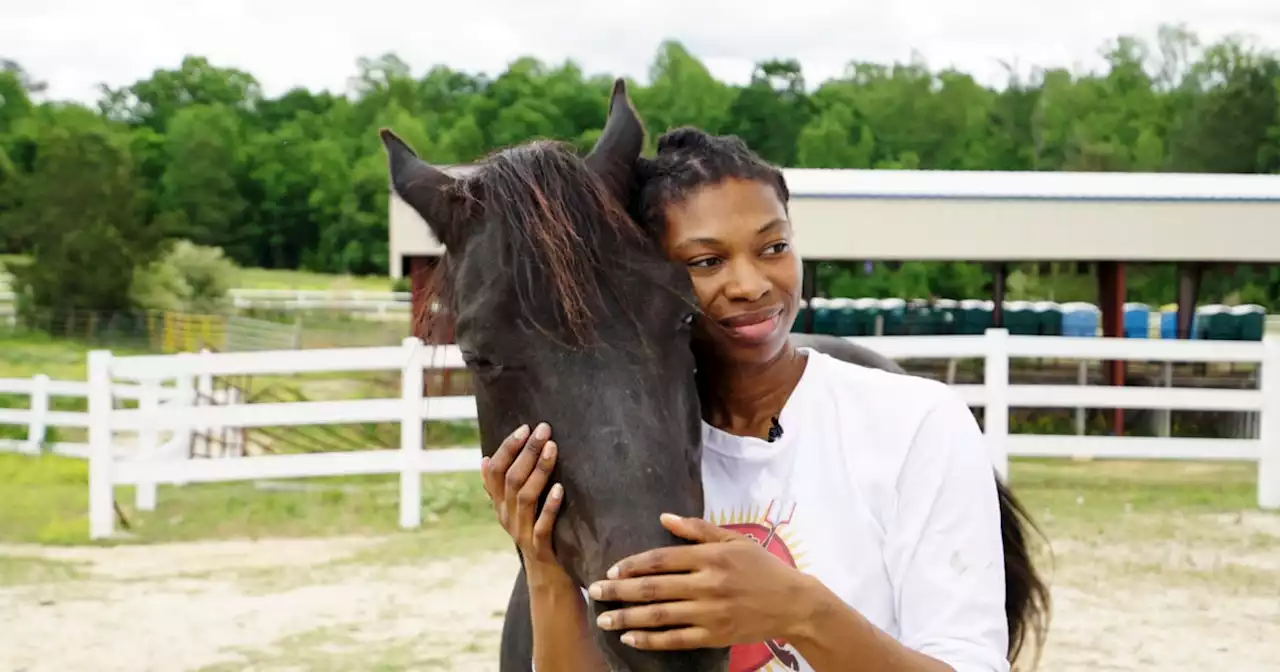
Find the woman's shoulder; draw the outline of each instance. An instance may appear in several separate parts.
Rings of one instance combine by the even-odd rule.
[[[821,352],[809,350],[810,365],[815,366],[823,387],[833,401],[842,404],[846,402],[860,406],[887,407],[903,411],[913,411],[923,414],[938,406],[958,398],[956,391],[942,382],[930,378],[899,373],[845,361]]]
[[[810,353],[810,364],[815,366],[814,395],[807,406],[808,421],[834,437],[834,446],[856,465],[856,478],[872,491],[892,492],[906,469],[918,469],[930,463],[948,464],[956,452],[986,457],[980,430],[967,402],[956,389],[934,379],[891,372],[842,361],[821,353]]]

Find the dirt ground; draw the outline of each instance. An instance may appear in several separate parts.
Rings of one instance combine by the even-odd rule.
[[[3,672],[297,670],[442,670],[481,672],[497,669],[496,649],[515,559],[509,551],[483,550],[425,560],[404,551],[402,537],[247,541],[88,548],[0,547],[0,668]],[[1095,672],[1101,670],[1277,670],[1280,653],[1280,516],[1242,514],[1131,521],[1133,533],[1117,542],[1111,532],[1081,533],[1055,540],[1052,576],[1055,607],[1049,642],[1039,669],[1054,672]]]

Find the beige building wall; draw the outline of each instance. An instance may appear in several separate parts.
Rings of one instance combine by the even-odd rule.
[[[796,229],[796,246],[802,257],[814,259],[965,260],[1074,260],[1171,261],[1184,260],[1257,262],[1280,261],[1280,202],[1200,201],[1172,202],[1163,201],[1003,200],[958,199],[802,198],[792,200],[791,217]]]
[[[404,267],[403,259],[408,256],[441,256],[445,249],[435,238],[425,221],[405,202],[392,192],[389,198],[389,258],[390,274],[392,278],[398,279],[404,276],[408,269]]]
[[[797,231],[797,247],[803,258],[815,260],[1075,260],[1280,262],[1280,175],[1212,175],[829,170],[787,169],[785,174],[792,192],[791,215]],[[408,256],[438,256],[444,251],[420,217],[393,193],[389,209],[389,237],[392,277],[403,276],[402,259]]]

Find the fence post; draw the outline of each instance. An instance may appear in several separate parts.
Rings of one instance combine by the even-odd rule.
[[[201,363],[203,372],[196,377],[197,408],[218,405],[214,393],[214,375],[207,372],[208,363],[211,358],[211,352],[206,348],[202,348],[196,356]],[[221,428],[203,420],[195,425],[195,430],[202,435],[207,457],[211,459],[216,457],[214,435],[220,432]]]
[[[985,331],[986,351],[984,374],[986,401],[984,409],[984,428],[990,457],[1001,480],[1007,483],[1009,478],[1008,443],[1009,415],[1009,332],[1005,328],[990,328]]]
[[[1263,401],[1263,406],[1259,423],[1258,504],[1262,510],[1280,510],[1280,335],[1268,334],[1263,339],[1264,351],[1260,383]]]
[[[48,414],[50,407],[50,380],[48,376],[43,374],[33,376],[29,403],[30,421],[28,431],[28,444],[26,450],[34,455],[40,454],[47,436]]]
[[[175,378],[175,387],[174,394],[169,403],[174,410],[182,414],[184,421],[174,426],[171,441],[181,448],[183,459],[189,459],[194,451],[194,426],[191,420],[191,411],[195,406],[195,399],[196,393],[194,376],[189,372],[191,368],[187,364],[194,355],[185,352],[177,354],[175,360],[179,373]],[[185,482],[175,482],[174,485],[185,485]]]
[[[419,527],[421,522],[421,459],[423,448],[423,441],[424,349],[422,342],[413,336],[403,340],[402,345],[406,360],[402,374],[402,411],[400,435],[401,443],[400,447],[402,459],[400,485],[400,526],[407,529]]]
[[[138,434],[138,458],[144,460],[155,460],[158,444],[158,432],[155,428],[154,418],[158,410],[159,404],[160,381],[156,379],[147,379],[142,382],[139,398],[139,413],[144,423]],[[135,484],[135,505],[138,510],[154,511],[156,506],[157,492],[157,484],[153,481],[138,480]]]
[[[87,357],[89,390],[88,394],[89,484],[89,522],[91,539],[103,539],[112,535],[114,523],[114,495],[111,414],[113,401],[111,387],[111,372],[112,352],[105,350],[97,350],[89,352]]]

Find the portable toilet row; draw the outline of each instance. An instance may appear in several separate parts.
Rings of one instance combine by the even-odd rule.
[[[1266,311],[1262,306],[1255,304],[1228,306],[1220,304],[1211,304],[1198,307],[1193,321],[1192,330],[1194,338],[1213,340],[1230,340],[1261,341],[1266,329]],[[1176,307],[1171,318],[1174,328],[1169,330],[1176,334]],[[1164,327],[1162,314],[1162,333]]]
[[[813,332],[842,336],[980,334],[992,325],[993,302],[979,299],[922,301],[918,300],[859,298],[814,298],[810,305],[802,305],[794,330],[802,331],[809,311],[813,311]],[[1006,301],[1004,305],[1004,324],[1011,334],[1084,337],[1095,337],[1100,335],[1101,313],[1097,306],[1088,302]],[[1264,307],[1254,304],[1231,307],[1215,304],[1198,307],[1193,323],[1193,338],[1220,340],[1260,340],[1265,330],[1266,313]],[[1176,306],[1162,306],[1157,317],[1149,305],[1130,301],[1123,306],[1123,333],[1126,338],[1176,338]]]

